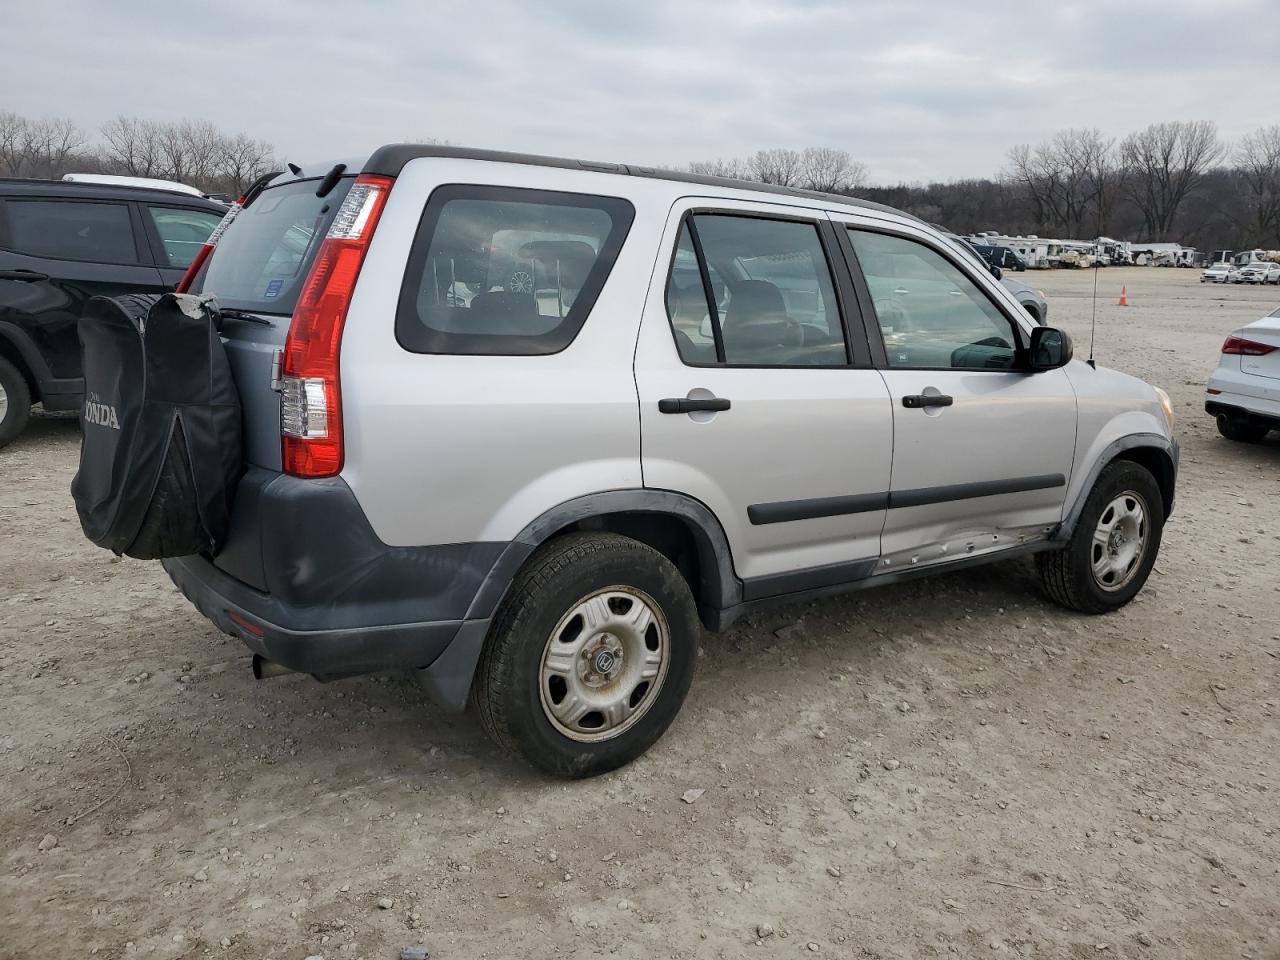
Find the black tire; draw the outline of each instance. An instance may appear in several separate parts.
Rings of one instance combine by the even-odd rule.
[[[1226,414],[1221,413],[1216,416],[1217,429],[1222,436],[1232,441],[1246,443],[1259,443],[1268,435],[1269,429],[1266,425],[1253,424],[1243,420],[1233,418]]]
[[[0,386],[3,390],[7,403],[3,419],[0,419],[0,449],[13,441],[25,428],[30,417],[31,399],[30,390],[24,375],[7,359],[0,357]]]
[[[693,678],[701,629],[693,596],[678,569],[661,553],[631,538],[605,533],[579,533],[558,538],[538,550],[515,579],[494,620],[480,659],[471,695],[485,731],[506,752],[520,756],[547,773],[566,778],[581,778],[613,770],[640,756],[662,736],[680,710]],[[554,726],[543,707],[542,657],[559,622],[587,598],[612,586],[623,586],[646,594],[666,622],[669,638],[666,672],[645,709],[611,738],[592,742],[577,741]]]
[[[1127,604],[1144,586],[1157,557],[1165,518],[1163,500],[1159,487],[1151,473],[1143,467],[1130,461],[1115,461],[1107,466],[1098,477],[1065,550],[1037,554],[1037,563],[1043,587],[1050,599],[1062,606],[1082,613],[1099,614],[1115,610]],[[1144,544],[1140,557],[1122,584],[1109,588],[1100,583],[1094,573],[1094,534],[1104,513],[1115,500],[1126,494],[1135,495],[1141,503],[1145,519]]]

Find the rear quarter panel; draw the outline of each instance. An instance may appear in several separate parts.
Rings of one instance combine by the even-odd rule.
[[[346,456],[342,473],[382,542],[399,546],[509,540],[540,514],[563,502],[592,492],[641,487],[639,412],[632,362],[644,302],[668,201],[663,184],[597,173],[445,158],[423,158],[409,162],[395,183],[366,258],[345,326],[341,356],[341,380]],[[425,205],[435,186],[464,183],[503,185],[619,197],[631,200],[636,214],[616,263],[589,317],[573,342],[558,354],[531,357],[440,355],[410,353],[395,340],[395,314],[408,256]]]

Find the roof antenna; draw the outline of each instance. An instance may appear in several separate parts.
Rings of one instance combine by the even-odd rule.
[[[1095,250],[1094,257],[1092,311],[1090,339],[1090,349],[1089,356],[1086,362],[1095,370],[1097,365],[1094,356],[1094,344],[1096,329],[1098,276],[1100,265],[1100,259],[1098,254],[1099,244],[1095,241]]]

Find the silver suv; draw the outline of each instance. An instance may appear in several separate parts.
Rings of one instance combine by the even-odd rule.
[[[1136,378],[1075,361],[1067,334],[1035,323],[1006,289],[936,229],[891,208],[839,197],[635,167],[417,145],[388,145],[362,161],[280,174],[245,204],[188,276],[189,289],[215,294],[244,414],[246,472],[237,489],[228,542],[214,555],[165,560],[169,575],[205,615],[252,648],[258,676],[296,670],[323,678],[409,668],[441,703],[460,710],[470,702],[497,743],[556,775],[583,776],[615,768],[646,751],[672,722],[691,684],[701,629],[719,630],[756,605],[867,587],[1034,553],[1049,597],[1073,610],[1099,614],[1125,605],[1146,582],[1173,502],[1178,453],[1167,396]]]

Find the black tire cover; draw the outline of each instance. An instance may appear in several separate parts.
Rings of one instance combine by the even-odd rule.
[[[225,540],[236,486],[243,471],[241,412],[238,394],[218,331],[219,318],[213,298],[169,293],[158,295],[131,295],[90,299],[79,325],[86,396],[81,411],[82,441],[79,469],[70,487],[83,530],[91,541],[114,552],[144,559],[215,553]]]

